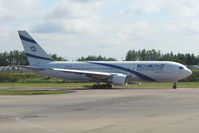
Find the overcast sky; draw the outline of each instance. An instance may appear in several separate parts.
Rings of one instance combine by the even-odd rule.
[[[93,55],[100,55],[117,58],[119,60],[124,59],[127,51],[134,49],[152,49],[161,50],[163,53],[172,51],[175,53],[192,53],[199,55],[199,0],[116,0],[0,0],[0,52],[15,50],[23,50],[22,46],[17,33],[19,29],[27,30],[38,43],[49,53],[55,53],[58,55],[70,60],[74,60],[82,56]]]

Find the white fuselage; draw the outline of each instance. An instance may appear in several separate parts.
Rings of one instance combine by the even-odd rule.
[[[113,74],[122,74],[127,75],[128,79],[127,83],[134,83],[138,81],[177,81],[186,78],[186,77],[191,75],[192,73],[187,67],[179,63],[166,61],[107,61],[85,62],[70,62],[54,61],[52,62],[36,65],[33,67],[46,68],[57,68],[75,70],[89,71],[100,72],[107,72]],[[49,69],[45,69],[44,71],[37,71],[36,73],[65,80],[74,81],[72,80],[79,81],[86,81],[93,80],[86,76],[77,74],[60,72],[56,72]]]

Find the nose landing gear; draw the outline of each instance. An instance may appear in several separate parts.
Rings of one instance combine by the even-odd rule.
[[[177,81],[174,81],[173,88],[174,89],[178,88],[177,87]]]

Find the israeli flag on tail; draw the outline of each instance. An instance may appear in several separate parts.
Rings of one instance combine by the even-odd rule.
[[[49,56],[39,45],[26,31],[19,30],[21,31],[18,31],[19,35],[20,38],[24,48],[30,65],[35,65],[39,64],[46,63],[53,61],[54,60],[50,57]]]

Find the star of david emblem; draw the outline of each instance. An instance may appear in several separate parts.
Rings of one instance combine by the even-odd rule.
[[[31,51],[36,52],[37,51],[36,48],[37,47],[31,46]]]

